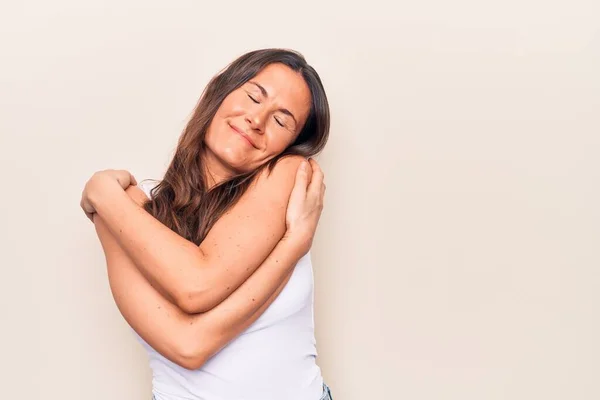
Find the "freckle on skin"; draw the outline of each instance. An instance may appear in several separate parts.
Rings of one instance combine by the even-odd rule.
[[[253,303],[255,300],[253,297],[252,299]]]

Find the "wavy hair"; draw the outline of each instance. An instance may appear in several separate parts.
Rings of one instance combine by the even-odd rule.
[[[324,147],[329,136],[330,114],[327,98],[320,77],[299,52],[285,49],[261,49],[244,54],[232,62],[223,70],[212,78],[204,90],[192,115],[180,137],[173,158],[168,167],[163,178],[151,191],[151,199],[144,204],[144,209],[176,233],[198,245],[202,242],[210,229],[221,216],[238,201],[262,169],[268,168],[271,172],[278,160],[289,155],[300,155],[304,157],[311,157],[319,153]],[[206,132],[213,118],[224,99],[232,92],[251,79],[265,67],[273,63],[281,63],[301,74],[310,89],[311,97],[311,105],[309,114],[303,128],[294,142],[281,153],[255,170],[232,177],[209,189],[204,175],[205,165],[204,161]]]

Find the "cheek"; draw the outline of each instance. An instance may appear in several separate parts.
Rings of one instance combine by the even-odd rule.
[[[270,136],[268,143],[267,153],[276,155],[282,153],[286,149],[292,144],[294,140],[289,133],[286,132],[280,133]]]
[[[216,116],[228,116],[229,114],[238,112],[243,110],[243,103],[239,93],[233,92],[224,99],[217,111]]]
[[[216,121],[218,121],[217,115],[215,115],[215,116],[209,125],[207,129],[204,141],[207,145],[213,143],[215,139]]]

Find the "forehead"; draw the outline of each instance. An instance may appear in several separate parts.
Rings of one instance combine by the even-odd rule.
[[[309,113],[311,105],[311,96],[309,88],[301,74],[282,64],[278,63],[274,63],[267,66],[260,71],[255,77],[249,80],[258,83],[266,89],[269,98],[274,100],[279,106],[287,108],[298,117],[302,122],[306,119]]]

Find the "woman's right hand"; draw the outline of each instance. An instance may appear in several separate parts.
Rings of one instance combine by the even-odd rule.
[[[298,168],[295,180],[295,184],[289,199],[286,216],[286,225],[287,229],[283,239],[292,241],[298,245],[303,255],[309,251],[316,231],[318,222],[323,208],[323,202],[326,187],[324,181],[324,175],[319,165],[314,159],[302,163]]]

